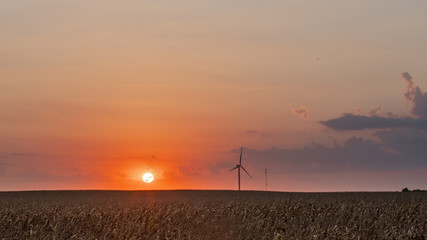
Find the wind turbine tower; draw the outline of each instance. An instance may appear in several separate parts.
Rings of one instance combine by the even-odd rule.
[[[267,185],[268,187],[267,180],[267,169],[265,169],[265,189],[267,192]]]
[[[246,170],[242,165],[241,163],[242,161],[242,150],[243,148],[241,147],[240,157],[239,164],[236,164],[236,166],[230,170],[228,171],[232,171],[236,169],[238,170],[238,191],[240,191],[240,169],[243,169],[250,178],[252,178],[252,177]]]

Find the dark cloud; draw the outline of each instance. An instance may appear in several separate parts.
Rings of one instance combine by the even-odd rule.
[[[311,166],[305,162],[314,157],[312,153],[319,156],[319,159],[313,158],[317,165],[333,166],[342,169],[350,168],[353,169],[366,169],[381,170],[394,169],[398,170],[407,169],[427,169],[427,147],[427,94],[422,91],[419,87],[415,85],[410,74],[406,72],[401,74],[402,79],[406,82],[406,89],[404,95],[406,101],[412,104],[411,113],[417,117],[399,117],[395,114],[388,112],[380,116],[379,112],[381,108],[377,107],[369,112],[368,116],[348,114],[344,114],[340,117],[319,122],[322,124],[334,130],[351,130],[378,129],[373,135],[379,139],[378,143],[353,137],[346,142],[343,146],[336,146],[332,148],[320,147],[310,147],[294,151],[301,154],[302,161],[297,164],[293,163],[290,165],[300,167],[304,167]],[[295,158],[291,152],[284,152],[282,157]],[[325,159],[330,155],[330,159]]]
[[[292,111],[295,115],[303,118],[306,119],[308,118],[308,111],[306,107],[305,106],[301,106],[297,108],[291,108]]]
[[[323,174],[347,172],[369,171],[373,172],[382,171],[402,171],[427,170],[427,116],[427,109],[424,113],[425,106],[427,106],[427,95],[412,83],[412,78],[405,72],[402,76],[408,84],[405,99],[413,104],[412,113],[419,117],[400,117],[390,112],[380,113],[381,107],[379,106],[369,111],[367,116],[350,114],[344,114],[340,117],[320,122],[322,124],[334,130],[351,130],[378,129],[374,134],[375,141],[358,137],[352,137],[341,144],[335,142],[333,146],[327,146],[313,142],[301,148],[285,149],[272,148],[263,150],[250,149],[244,148],[243,153],[244,164],[250,167],[258,169],[269,169],[269,171],[284,174],[316,173]],[[223,169],[228,169],[233,166],[233,162],[220,162],[210,168],[211,172],[216,174]],[[305,117],[305,108],[293,109],[294,114]],[[237,148],[231,151],[237,154],[241,150]]]
[[[398,115],[394,113],[390,112],[386,112],[383,114],[385,117],[392,118],[398,118]]]
[[[419,87],[415,85],[410,74],[406,72],[401,74],[402,79],[404,80],[407,86],[404,95],[407,102],[412,103],[413,106],[410,112],[419,118],[414,118],[408,117],[398,118],[396,114],[389,112],[382,115],[384,116],[379,116],[380,106],[373,109],[368,113],[368,116],[348,114],[344,114],[343,116],[325,121],[320,121],[320,123],[330,128],[337,130],[352,130],[375,129],[398,128],[403,127],[421,129],[427,129],[427,93],[424,93]]]
[[[406,85],[406,90],[404,94],[406,100],[414,105],[413,106],[411,113],[417,116],[422,117],[427,117],[427,93],[425,93],[417,86],[416,86],[412,80],[413,79],[411,75],[407,72],[401,74],[402,79],[405,81]]]
[[[385,132],[380,134],[381,137],[394,139],[390,143],[384,144],[361,138],[353,137],[342,144],[336,144],[331,147],[315,143],[296,149],[281,149],[273,148],[264,150],[244,149],[245,160],[247,164],[259,169],[267,168],[274,172],[290,174],[295,173],[331,173],[345,171],[364,171],[362,170],[376,171],[399,170],[427,169],[427,160],[421,157],[427,155],[427,149],[421,145],[427,143],[427,137],[423,138],[423,141],[418,141],[416,145],[403,146],[398,143],[403,133],[399,133],[396,129],[396,132],[390,133]],[[408,140],[411,139],[406,135]]]
[[[337,130],[352,130],[375,129],[384,129],[389,128],[404,127],[422,129],[427,129],[427,118],[408,118],[410,117],[402,118],[385,117],[375,116],[366,116],[349,114],[345,114],[338,118],[328,120],[324,121],[320,121],[320,123],[332,129]]]
[[[374,135],[378,137],[384,146],[388,148],[392,149],[398,153],[402,158],[407,160],[407,164],[415,167],[418,166],[422,166],[427,160],[426,156],[427,156],[427,130],[411,129],[392,129],[387,131],[377,131]]]
[[[313,173],[326,174],[342,172],[373,171],[400,171],[427,170],[427,130],[408,128],[395,128],[397,129],[379,130],[373,135],[380,141],[375,141],[353,136],[343,143],[334,142],[334,146],[327,146],[313,142],[310,144],[300,148],[286,149],[273,148],[262,150],[243,148],[243,161],[245,166],[254,169],[269,169],[269,171],[280,174],[298,174]],[[212,172],[216,174],[221,170],[229,170],[233,165],[233,161],[228,162],[220,162],[211,167]],[[232,153],[240,153],[240,148],[232,149]]]

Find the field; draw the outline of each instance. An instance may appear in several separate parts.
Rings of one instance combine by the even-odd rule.
[[[0,239],[394,239],[425,239],[427,235],[426,223],[427,219],[427,192],[343,193],[293,193],[236,191],[190,191],[52,191],[30,192],[0,192]]]

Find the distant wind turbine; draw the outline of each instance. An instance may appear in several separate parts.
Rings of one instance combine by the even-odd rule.
[[[265,189],[267,192],[267,185],[268,187],[267,178],[267,169],[265,169]]]
[[[238,163],[235,167],[228,171],[232,171],[236,169],[238,170],[238,191],[240,191],[240,169],[242,169],[247,173],[250,178],[252,178],[252,177],[241,164],[242,160],[242,148],[241,146],[240,158],[239,165]]]

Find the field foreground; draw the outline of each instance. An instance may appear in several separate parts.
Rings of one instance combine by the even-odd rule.
[[[0,192],[0,239],[394,239],[425,239],[427,235],[426,227],[427,213],[427,192],[393,193],[300,193],[213,191],[183,191],[52,191],[30,192]]]

